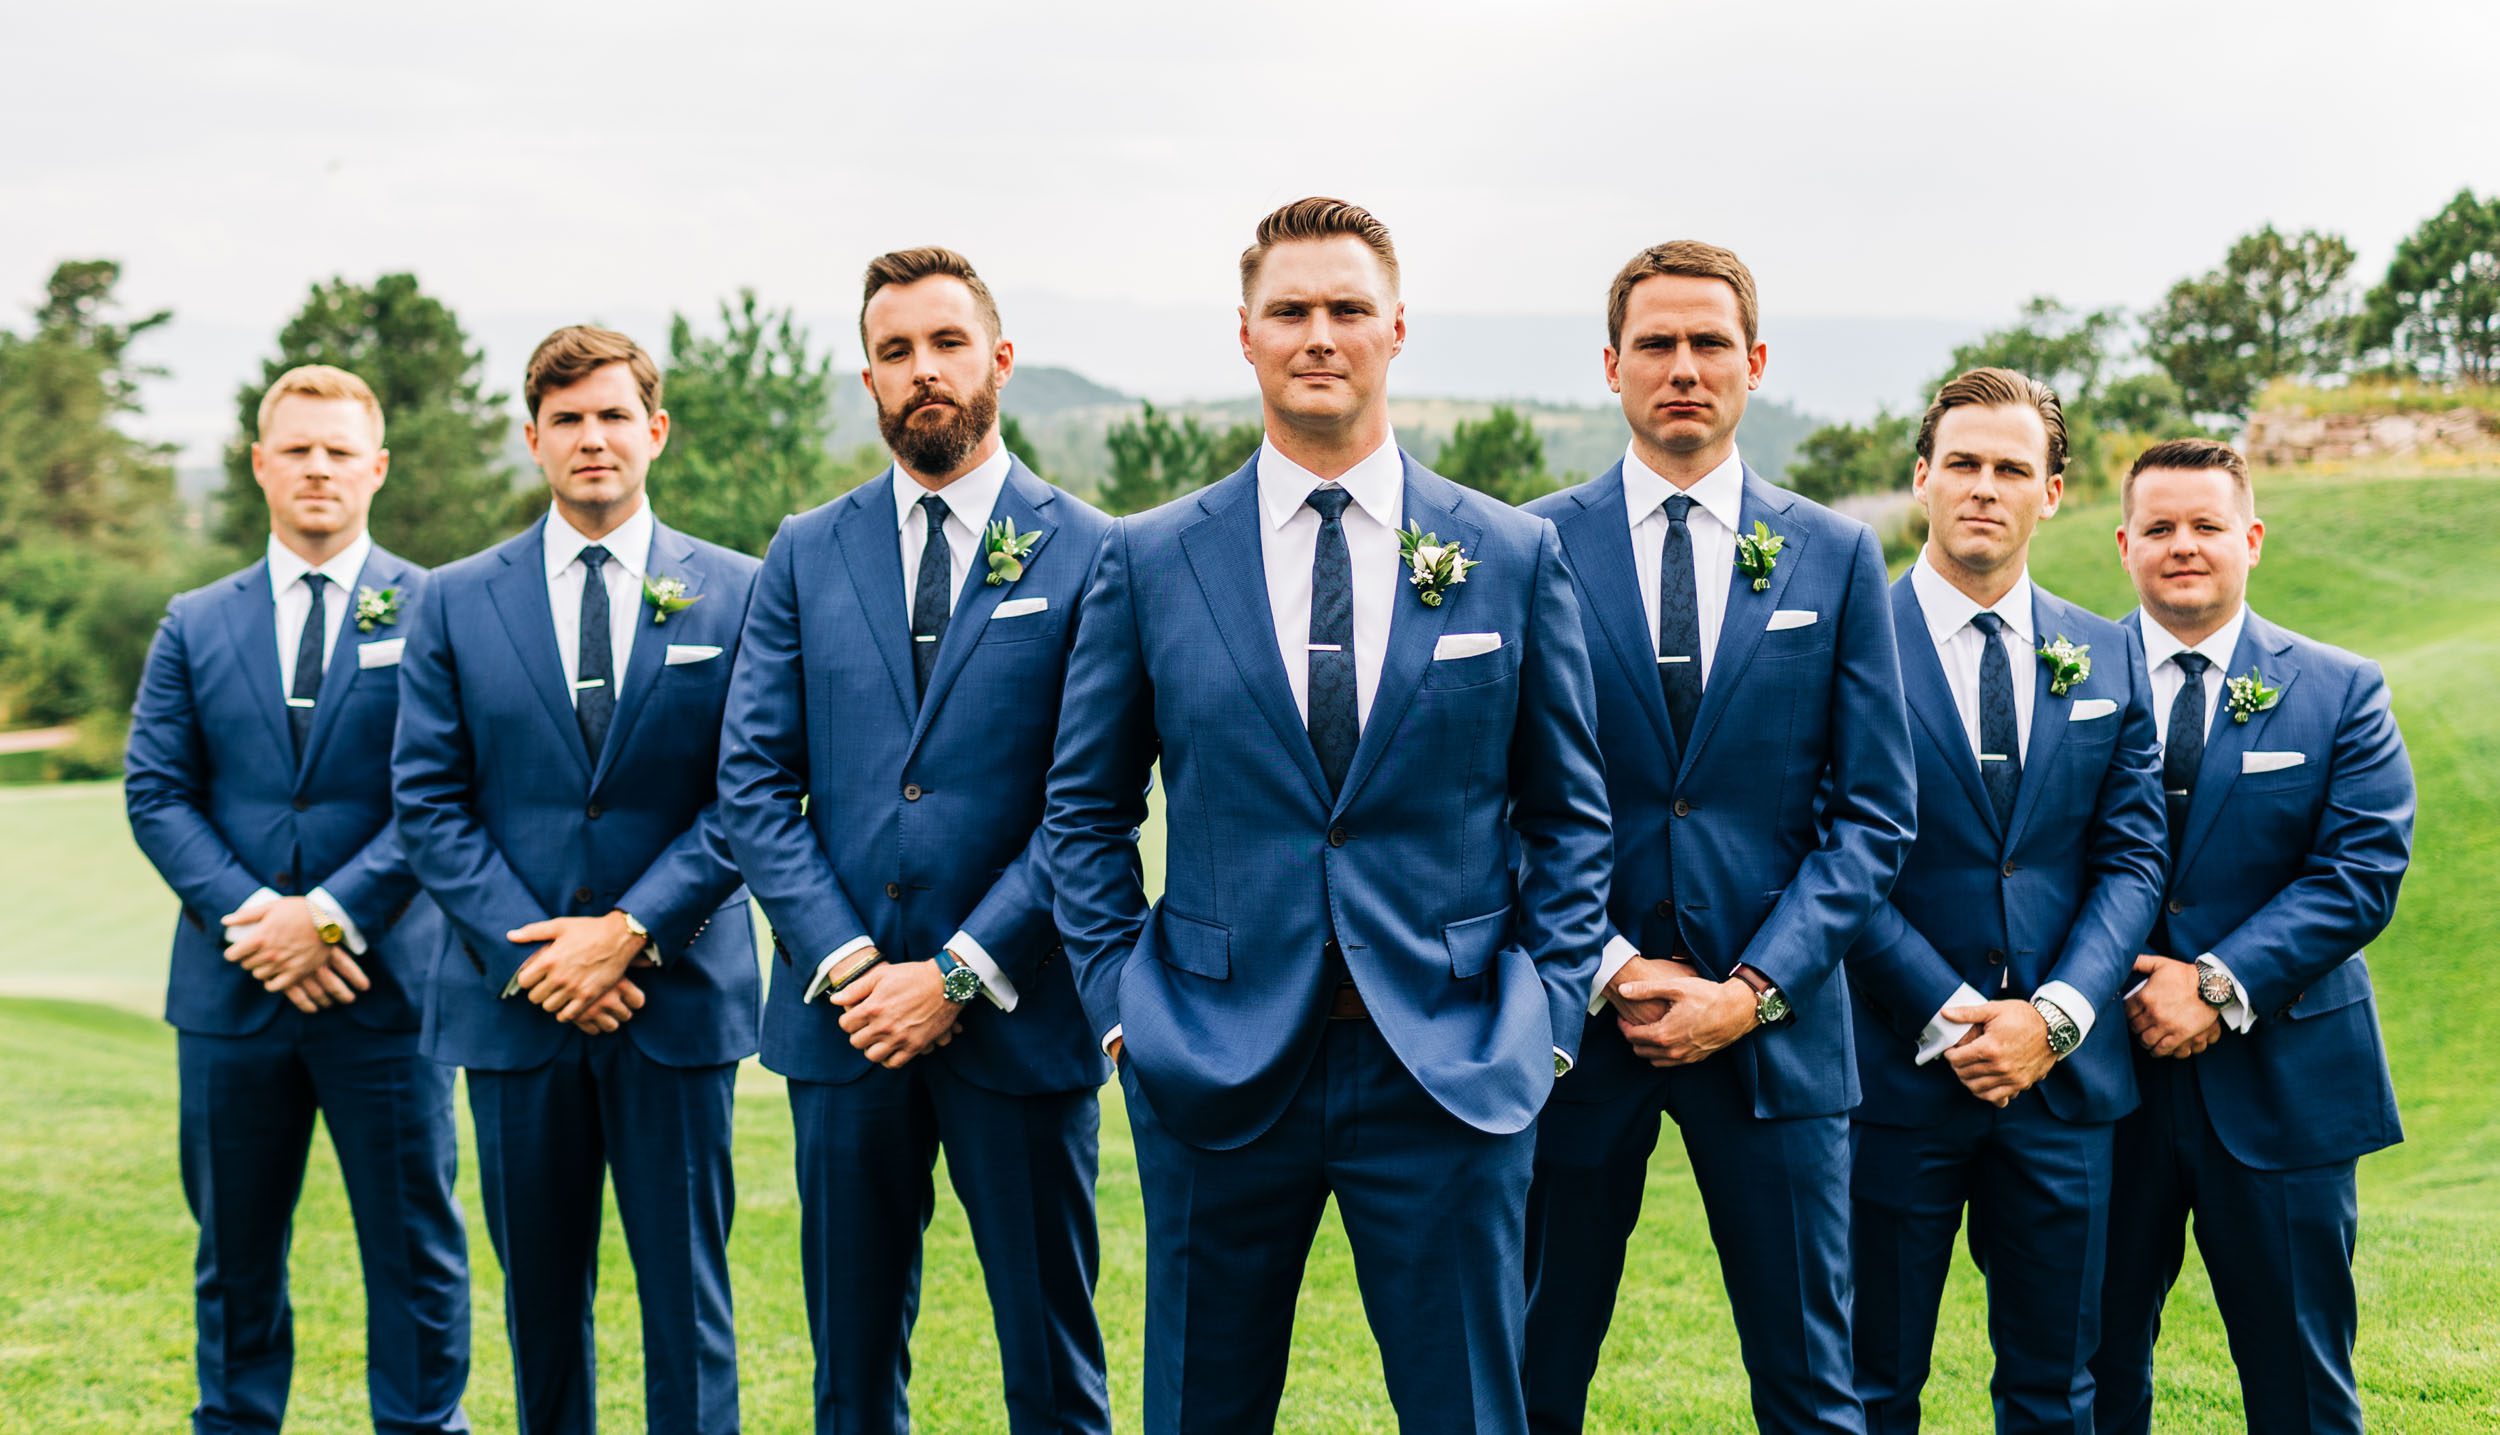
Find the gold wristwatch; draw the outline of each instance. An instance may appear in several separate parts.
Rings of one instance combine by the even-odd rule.
[[[326,945],[336,946],[343,942],[345,935],[344,927],[338,922],[333,920],[322,920],[317,927],[317,935],[320,941]]]

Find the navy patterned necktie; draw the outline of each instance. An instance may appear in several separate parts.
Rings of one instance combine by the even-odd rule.
[[[310,605],[298,644],[288,703],[288,717],[297,759],[301,761],[314,720],[317,701],[324,676],[324,657],[327,632],[325,593],[329,580],[319,571],[306,572],[303,581],[311,592]]]
[[[1359,729],[1350,556],[1340,520],[1352,496],[1340,486],[1317,487],[1305,500],[1322,518],[1312,568],[1312,599],[1307,660],[1306,727],[1333,796],[1341,790],[1359,739]]]
[[[2009,825],[2022,780],[2017,710],[2002,617],[1992,612],[1980,612],[1970,620],[1986,640],[1980,667],[1980,759],[1982,775],[2001,829]]]
[[[917,501],[926,519],[926,535],[917,568],[911,612],[911,630],[916,699],[924,698],[951,615],[952,597],[951,551],[942,527],[949,510],[943,497],[929,493]]]
[[[1668,713],[1680,755],[1689,745],[1693,723],[1702,699],[1701,642],[1693,546],[1687,519],[1695,500],[1679,493],[1664,500],[1668,523],[1660,571],[1658,669]]]
[[[585,571],[580,615],[575,696],[577,721],[591,761],[596,767],[613,714],[616,699],[610,599],[602,571],[611,554],[602,545],[590,544],[578,554]]]
[[[2174,844],[2183,832],[2205,746],[2205,698],[2203,676],[2211,665],[2210,659],[2193,651],[2182,651],[2172,659],[2185,678],[2171,706],[2163,758],[2163,784],[2170,831]]]

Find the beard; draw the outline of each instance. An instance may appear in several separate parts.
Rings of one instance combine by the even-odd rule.
[[[952,474],[997,424],[999,386],[993,373],[979,390],[962,399],[942,390],[921,391],[894,411],[878,400],[878,425],[889,450],[913,473],[934,477]],[[919,411],[940,400],[955,404],[953,417],[944,422],[915,424],[912,420]]]

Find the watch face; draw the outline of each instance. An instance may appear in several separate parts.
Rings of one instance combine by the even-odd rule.
[[[344,929],[338,923],[324,923],[317,929],[317,936],[325,944],[336,945],[343,941]]]
[[[941,994],[948,1000],[960,1004],[969,1002],[978,992],[980,987],[978,974],[967,966],[958,965],[946,974]]]
[[[2201,999],[2207,1004],[2218,1009],[2229,1005],[2234,996],[2234,988],[2228,975],[2219,969],[2209,965],[2200,965],[2198,969],[2198,988]]]
[[[1783,994],[1774,989],[1758,993],[1757,1018],[1759,1022],[1766,1025],[1778,1022],[1789,1014],[1790,1006]]]

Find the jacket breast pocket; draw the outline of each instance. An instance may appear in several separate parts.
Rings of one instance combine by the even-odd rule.
[[[1048,611],[1017,615],[1002,619],[994,616],[982,624],[981,645],[987,647],[1022,643],[1060,636],[1065,615],[1056,608]]]
[[[1229,980],[1229,928],[1182,915],[1167,908],[1158,908],[1155,918],[1155,955],[1167,966],[1212,980]]]
[[[1481,975],[1508,939],[1511,911],[1508,907],[1499,911],[1449,924],[1444,929],[1444,939],[1455,978],[1465,979]]]
[[[1468,657],[1432,661],[1427,664],[1419,683],[1420,690],[1450,691],[1482,686],[1515,676],[1521,662],[1522,644],[1513,638],[1492,651]]]

